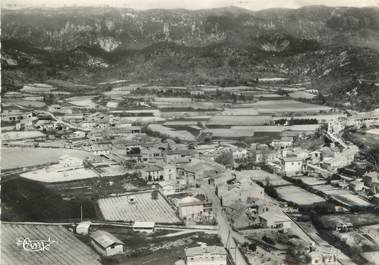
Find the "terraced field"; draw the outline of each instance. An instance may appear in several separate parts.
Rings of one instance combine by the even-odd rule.
[[[48,265],[65,265],[82,264],[101,265],[99,256],[89,247],[76,238],[73,233],[58,225],[54,225],[5,223],[1,223],[1,256],[2,260],[1,264],[8,265],[35,265],[39,264]],[[22,244],[17,244],[17,239],[23,240],[27,238],[33,240],[50,240],[55,242],[51,244],[49,250],[37,252],[31,252],[23,250],[22,241],[19,242]]]
[[[147,192],[136,193],[120,196],[110,197],[98,200],[98,205],[105,220],[118,221],[153,221],[157,223],[177,223],[181,222],[177,216],[174,210],[159,192],[156,199],[152,199],[151,191]],[[129,200],[130,196],[135,198],[135,203],[130,203]]]

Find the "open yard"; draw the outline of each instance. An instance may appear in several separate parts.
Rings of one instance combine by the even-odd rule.
[[[98,200],[99,207],[105,220],[118,221],[153,221],[159,223],[180,223],[181,221],[176,215],[175,211],[165,198],[159,193],[156,199],[152,199],[152,191],[145,191],[147,192],[131,193],[126,195],[110,197]],[[134,198],[135,202],[133,203],[129,203],[129,198]]]
[[[319,196],[309,192],[299,187],[291,185],[287,185],[289,186],[285,186],[276,188],[276,190],[281,198],[289,202],[292,202],[296,204],[301,206],[314,204],[315,203],[326,202],[323,198]]]
[[[165,231],[159,230],[153,234],[148,235],[131,231],[127,229],[111,228],[103,227],[102,229],[111,233],[125,243],[125,255],[123,255],[117,263],[121,265],[139,265],[143,264],[150,265],[166,265],[173,264],[180,258],[184,258],[185,254],[185,248],[206,245],[221,245],[220,239],[214,234],[208,234],[201,232],[197,232],[181,234],[176,233],[176,231]],[[105,265],[117,264],[105,260],[101,262]]]

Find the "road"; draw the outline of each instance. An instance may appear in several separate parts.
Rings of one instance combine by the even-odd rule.
[[[79,127],[73,125],[69,123],[64,121],[61,119],[56,117],[53,113],[46,111],[39,110],[38,112],[41,113],[49,115],[57,122],[64,125],[68,127],[76,130],[80,130],[83,131],[83,129]]]
[[[249,243],[249,242],[245,237],[234,231],[230,225],[224,212],[219,199],[216,195],[214,191],[214,187],[209,185],[205,182],[201,184],[200,188],[202,191],[208,198],[212,202],[212,206],[215,217],[216,217],[219,228],[218,233],[224,246],[229,252],[234,264],[239,265],[248,265],[248,263],[238,247],[238,244]]]

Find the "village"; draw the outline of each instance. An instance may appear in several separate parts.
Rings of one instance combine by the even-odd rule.
[[[114,80],[92,85],[84,85],[56,80],[44,83],[25,84],[18,92],[6,92],[3,97],[1,118],[2,162],[2,257],[9,265],[30,259],[30,264],[43,264],[46,259],[56,260],[56,264],[101,264],[210,265],[217,264],[256,265],[306,264],[319,265],[352,265],[379,264],[379,167],[368,151],[345,136],[350,133],[358,137],[379,139],[379,109],[369,112],[357,112],[347,108],[342,110],[318,104],[318,92],[307,88],[307,83],[292,84],[284,78],[260,78],[254,86],[222,87],[207,85],[180,87],[135,83],[129,80]],[[50,255],[16,251],[25,246],[25,240],[48,240]],[[23,237],[17,245],[13,237]],[[38,206],[45,211],[36,213]],[[19,207],[27,212],[22,216]]]

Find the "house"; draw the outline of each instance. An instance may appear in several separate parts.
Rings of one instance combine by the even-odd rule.
[[[269,228],[274,228],[287,229],[291,227],[291,220],[288,216],[281,212],[278,212],[271,210],[268,211],[260,215],[259,216],[260,221],[263,225],[264,227]]]
[[[280,160],[281,162],[281,172],[286,176],[295,176],[302,172],[303,164],[303,158],[301,158],[297,156],[286,156],[288,157],[284,157]]]
[[[322,159],[322,155],[320,151],[316,150],[314,151],[309,153],[310,162],[314,164],[316,164],[320,163]]]
[[[239,183],[227,186],[227,190],[223,190],[222,188],[218,188],[218,195],[222,200],[224,206],[228,206],[238,201],[242,203],[247,203],[248,199],[256,199],[254,200],[264,199],[264,190],[265,189],[253,182],[246,182],[242,183]]]
[[[147,181],[175,181],[176,179],[176,167],[173,165],[161,163],[157,163],[155,164],[151,164],[147,165],[144,169],[141,170],[142,178],[143,178]]]
[[[91,151],[96,155],[109,155],[112,148],[112,143],[108,141],[100,141],[93,143],[90,147],[90,151]]]
[[[242,148],[238,148],[232,151],[232,155],[234,160],[242,160],[247,158],[248,156],[248,151],[246,149]]]
[[[181,199],[178,203],[178,209],[180,218],[187,220],[192,220],[196,221],[211,217],[212,213],[212,204],[208,202],[201,201],[201,200],[195,197],[189,196],[186,197]]]
[[[143,147],[145,148],[141,148],[140,155],[141,153],[141,161],[144,162],[155,162],[158,160],[162,160],[163,158],[162,154],[162,150],[158,148],[152,147]]]
[[[272,147],[275,148],[288,148],[292,146],[293,144],[293,137],[288,137],[284,136],[279,140],[273,140],[271,144]]]
[[[163,167],[156,165],[148,165],[141,171],[142,177],[143,178],[147,181],[149,182],[154,181],[163,181],[164,179]]]
[[[193,150],[169,150],[164,153],[165,162],[168,163],[174,163],[172,164],[181,163],[187,163],[191,162],[192,156],[194,154]]]
[[[361,181],[359,180],[355,180],[351,182],[350,181],[349,186],[353,191],[358,192],[363,190],[364,188],[364,183]]]
[[[18,109],[9,109],[11,110],[4,109],[1,115],[1,120],[7,122],[12,122],[19,121],[23,119],[26,119],[31,118],[35,116],[33,112],[27,112],[25,113]]]
[[[348,232],[352,230],[353,228],[353,224],[349,222],[346,223],[341,221],[341,222],[336,223],[335,227],[336,231],[341,232]]]
[[[308,264],[315,265],[335,265],[339,264],[338,257],[338,252],[334,251],[331,249],[324,249],[318,248],[320,249],[316,249],[310,252],[308,255],[310,259],[310,263]]]
[[[201,247],[196,247],[188,248],[185,250],[186,258],[186,264],[189,265],[226,265],[227,263],[227,253],[224,247],[218,246],[199,246]]]
[[[111,256],[119,254],[122,254],[124,251],[124,243],[111,234],[105,231],[101,230],[97,230],[96,232],[90,234],[91,241],[91,245],[94,247],[97,252],[103,256]]]
[[[134,222],[133,227],[133,231],[140,232],[151,233],[155,232],[155,222]]]
[[[69,135],[69,138],[72,139],[81,139],[86,138],[86,133],[82,131],[74,131],[73,133]]]
[[[189,163],[178,167],[178,177],[183,177],[186,181],[187,185],[195,185],[199,182],[198,181],[206,179],[216,175],[225,171],[225,167],[219,164],[214,162],[201,160],[197,159],[191,159],[193,160]]]
[[[370,188],[370,191],[375,194],[378,193],[379,193],[379,173],[374,171],[370,171],[372,172],[368,172],[363,176],[364,182],[365,185]]]

